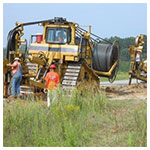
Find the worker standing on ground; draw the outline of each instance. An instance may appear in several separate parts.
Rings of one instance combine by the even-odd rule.
[[[11,94],[10,98],[19,98],[20,94],[20,83],[22,79],[22,68],[20,62],[20,60],[17,56],[14,60],[13,64],[7,64],[8,67],[12,67],[12,71],[11,86]]]
[[[45,78],[46,82],[46,88],[48,89],[47,98],[47,104],[49,108],[51,102],[53,102],[56,98],[56,88],[57,88],[60,81],[60,80],[59,76],[57,72],[55,72],[56,67],[53,63],[50,67],[50,72],[48,72]]]

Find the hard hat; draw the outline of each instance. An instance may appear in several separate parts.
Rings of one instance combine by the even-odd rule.
[[[50,69],[55,69],[56,67],[56,65],[52,64],[50,67]]]
[[[17,57],[13,60],[16,61],[16,60],[19,61],[21,60]]]

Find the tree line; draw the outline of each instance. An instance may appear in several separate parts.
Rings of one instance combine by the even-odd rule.
[[[116,37],[106,38],[105,39],[111,42],[115,41],[116,40],[119,42],[120,46],[120,59],[123,61],[130,61],[130,56],[129,49],[130,45],[135,45],[135,38],[137,37],[132,37],[122,38],[115,36]],[[147,56],[147,37],[145,34],[144,39],[144,48],[142,54],[142,58],[146,58]]]

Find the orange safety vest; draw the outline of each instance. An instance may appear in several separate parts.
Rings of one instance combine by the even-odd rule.
[[[60,80],[59,77],[58,73],[54,72],[55,71],[51,71],[49,72],[48,72],[45,78],[46,82],[46,88],[51,89],[51,90],[56,88]]]

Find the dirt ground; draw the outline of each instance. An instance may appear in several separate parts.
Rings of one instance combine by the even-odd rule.
[[[145,83],[140,84],[142,83],[138,84],[128,85],[120,85],[116,86],[108,87],[105,86],[101,87],[104,92],[109,99],[112,100],[138,100],[139,102],[142,101],[147,101],[147,84]]]
[[[146,102],[147,100],[147,83],[140,83],[138,84],[127,85],[123,85],[107,86],[101,86],[101,88],[102,90],[109,100],[138,100],[138,102],[144,102],[142,101]],[[6,100],[8,100],[4,98],[4,102]]]

